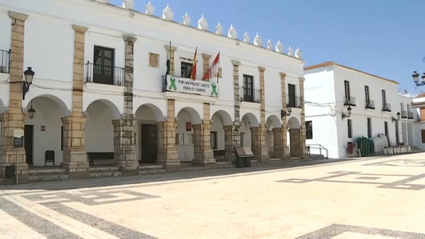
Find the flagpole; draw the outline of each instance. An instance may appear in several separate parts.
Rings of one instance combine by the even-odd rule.
[[[221,54],[220,50],[218,56],[219,54],[219,59],[217,73],[217,84],[219,81],[220,68],[220,64],[221,58],[220,60],[221,56],[220,52]]]

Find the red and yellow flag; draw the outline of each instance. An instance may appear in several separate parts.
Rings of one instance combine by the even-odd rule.
[[[194,53],[193,63],[191,71],[191,79],[196,80],[197,70],[197,48],[196,46],[195,55]]]

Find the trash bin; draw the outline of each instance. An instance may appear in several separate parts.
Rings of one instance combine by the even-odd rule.
[[[245,163],[244,162],[244,158],[238,157],[236,157],[236,168],[240,168],[244,167]]]
[[[14,179],[16,174],[16,170],[15,166],[6,166],[5,169],[5,178],[8,179]]]
[[[249,157],[245,157],[244,160],[244,167],[251,167],[251,158]]]

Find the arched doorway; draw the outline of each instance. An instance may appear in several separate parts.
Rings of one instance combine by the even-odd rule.
[[[223,110],[219,110],[214,113],[211,118],[211,128],[210,137],[211,147],[214,153],[214,158],[217,160],[225,160],[229,161],[231,158],[233,147],[232,132],[233,128],[233,123],[231,118],[229,114]]]
[[[301,134],[300,123],[297,118],[293,117],[291,117],[288,121],[288,135],[290,147],[289,146],[290,154],[293,157],[302,157],[303,155],[303,150],[301,147]]]
[[[43,95],[33,98],[26,107],[27,113],[24,130],[24,141],[26,157],[26,163],[30,166],[59,166],[63,161],[63,131],[62,118],[70,115],[69,112],[64,102],[55,96],[49,95]],[[30,111],[35,112],[33,115]]]
[[[184,107],[186,108],[181,109],[177,115],[176,120],[177,124],[176,131],[176,146],[178,153],[179,160],[182,162],[192,162],[195,158],[195,143],[194,130],[193,126],[198,125],[202,123],[202,121],[198,112],[192,108],[188,107]]]
[[[85,136],[85,148],[90,159],[92,159],[94,164],[112,164],[114,161],[114,129],[113,120],[121,118],[120,113],[117,107],[112,102],[102,99],[93,102],[88,106],[85,115],[86,115]]]
[[[282,156],[282,127],[280,119],[275,115],[270,115],[272,116],[269,116],[266,122],[266,135],[265,140],[268,147],[269,155],[270,157],[279,158]]]
[[[156,163],[158,156],[158,134],[157,123],[164,121],[164,116],[160,109],[156,106],[152,104],[144,104],[139,107],[136,112],[135,116],[137,122],[135,126],[136,138],[136,156],[140,163]]]
[[[242,118],[241,122],[240,133],[240,137],[241,143],[239,144],[243,147],[250,148],[252,149],[252,135],[251,128],[258,128],[259,126],[259,120],[251,113],[246,113]]]

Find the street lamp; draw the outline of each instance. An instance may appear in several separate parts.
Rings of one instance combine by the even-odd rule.
[[[400,120],[401,115],[399,111],[396,115],[397,115],[397,118],[393,117],[392,118],[392,122]]]
[[[418,86],[424,86],[425,84],[425,73],[423,73],[422,77],[421,75],[422,81],[423,82],[419,82],[419,80],[420,74],[415,71],[414,72],[412,75],[414,81],[417,87]]]
[[[32,67],[28,67],[28,68],[24,73],[23,90],[23,98],[25,101],[25,95],[29,90],[30,85],[32,84],[33,78],[36,72],[32,71]]]
[[[342,120],[345,118],[349,118],[351,115],[352,108],[349,106],[348,105],[347,112],[347,113],[342,112],[341,114],[342,118]]]
[[[291,107],[287,106],[286,111],[283,109],[281,111],[281,118],[285,117],[286,116],[290,116],[292,109],[291,111]]]
[[[36,111],[37,110],[33,109],[32,102],[31,100],[31,106],[29,110],[28,109],[27,113],[30,119],[33,119],[35,115]]]

